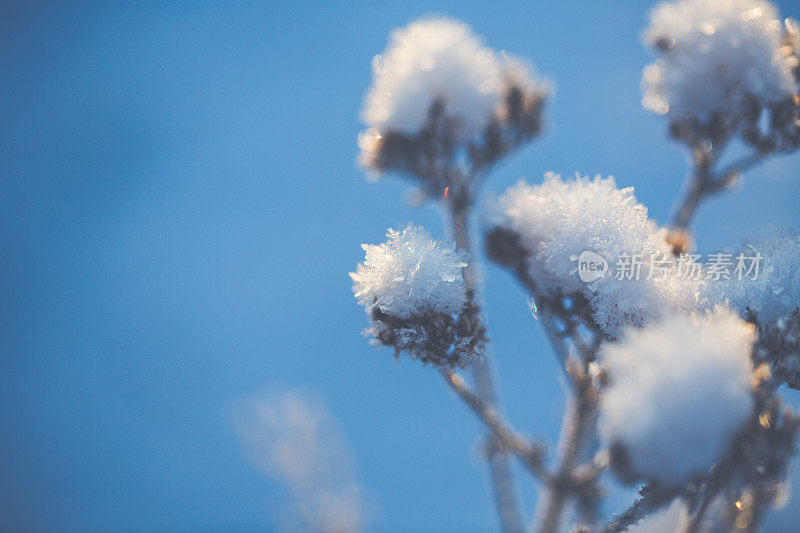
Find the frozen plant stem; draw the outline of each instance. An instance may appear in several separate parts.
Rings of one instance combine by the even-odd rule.
[[[499,512],[503,530],[509,532],[520,532],[524,530],[523,526],[521,509],[507,453],[504,446],[497,446],[496,434],[490,437],[486,449],[487,456],[496,504]],[[472,196],[467,190],[461,190],[449,201],[445,200],[445,207],[457,247],[467,252],[471,256],[468,265],[462,270],[470,305],[482,292],[482,287],[476,267],[469,226],[469,219]],[[483,404],[501,417],[499,394],[496,390],[496,381],[488,340],[486,353],[472,364],[472,368],[477,394]],[[477,318],[481,324],[486,324],[481,311]],[[447,380],[452,386],[453,380]]]
[[[715,174],[714,169],[721,148],[713,147],[707,150],[700,146],[695,146],[692,151],[693,163],[692,173],[688,181],[685,194],[681,201],[676,205],[672,225],[674,229],[683,230],[688,229],[699,205],[706,199],[734,185],[739,177],[740,173],[754,166],[762,161],[764,156],[756,151],[732,163]]]
[[[557,317],[551,301],[543,295],[528,272],[525,265],[520,265],[515,268],[515,274],[522,285],[527,289],[529,294],[540,307],[541,321],[546,334],[555,352],[568,385],[575,387],[574,375],[570,374],[568,367],[570,358],[570,352],[565,337],[569,337],[581,353],[584,360],[590,360],[592,357],[577,331],[577,326],[570,317],[562,315],[561,319],[565,324],[563,332],[558,330]]]
[[[574,369],[569,373],[574,376],[572,382],[575,396],[570,407],[565,414],[560,445],[561,462],[557,472],[550,478],[547,486],[546,501],[538,531],[542,533],[549,533],[557,531],[565,507],[571,496],[575,496],[574,485],[575,470],[593,422],[597,402],[594,388],[589,377],[580,369]]]
[[[448,385],[468,406],[491,432],[497,441],[508,450],[514,453],[528,470],[543,482],[548,478],[543,464],[544,448],[540,445],[531,443],[522,436],[491,407],[483,402],[477,394],[467,386],[460,374],[442,368],[440,371]]]

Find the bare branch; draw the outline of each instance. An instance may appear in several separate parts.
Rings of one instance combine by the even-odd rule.
[[[451,389],[463,400],[504,447],[515,454],[527,469],[531,471],[539,480],[546,482],[548,477],[544,464],[545,447],[539,444],[533,444],[523,437],[507,422],[501,417],[493,407],[484,403],[477,394],[467,386],[462,376],[455,372],[442,368],[440,371]]]
[[[695,160],[693,171],[687,186],[687,192],[674,209],[673,228],[684,230],[688,228],[697,209],[704,200],[734,185],[742,172],[753,167],[763,161],[766,157],[758,152],[754,152],[733,162],[715,173],[712,169],[716,159],[717,149],[707,152],[697,148],[693,152]]]
[[[543,533],[549,533],[557,531],[564,508],[568,500],[577,496],[574,483],[577,464],[589,432],[592,426],[597,404],[597,391],[590,378],[582,368],[571,368],[569,373],[572,377],[572,381],[575,392],[575,397],[572,405],[565,415],[564,422],[562,426],[562,441],[560,445],[561,461],[558,471],[550,478],[544,511],[542,515],[539,531]]]
[[[579,463],[588,438],[592,434],[597,403],[597,389],[589,373],[590,363],[594,361],[599,344],[606,337],[594,322],[584,298],[578,294],[565,296],[543,294],[528,270],[528,254],[518,241],[518,234],[504,230],[498,230],[487,236],[487,254],[495,261],[509,268],[531,297],[537,302],[541,322],[558,359],[567,382],[574,394],[573,404],[566,414],[562,428],[562,441],[558,447],[562,457],[558,472],[551,476],[546,487],[541,521],[536,530],[547,532],[558,530],[565,505],[572,499],[579,501],[585,513],[598,494],[597,476],[583,477],[582,483],[578,472],[600,472],[595,468],[582,467]],[[584,325],[593,338],[590,343],[581,336],[580,325]]]
[[[717,174],[717,176],[713,181],[712,187],[716,190],[723,190],[733,185],[741,173],[751,168],[764,161],[765,156],[758,152],[754,152],[737,160],[720,170]]]
[[[483,315],[475,301],[482,293],[481,283],[476,271],[477,266],[472,251],[472,240],[469,228],[469,220],[470,208],[474,200],[467,185],[463,188],[459,187],[452,199],[448,199],[446,206],[457,247],[470,254],[471,259],[462,272],[469,300],[468,305],[478,310],[474,319],[477,323],[475,327],[483,329]],[[519,504],[509,465],[504,450],[490,444],[487,449],[488,461],[498,508],[503,526],[506,531],[523,529]],[[491,354],[488,349],[485,354],[471,365],[477,391],[485,405],[499,417],[500,401],[493,369]],[[447,379],[451,385],[455,385],[454,381]]]

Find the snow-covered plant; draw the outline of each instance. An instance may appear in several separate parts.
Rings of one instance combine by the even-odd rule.
[[[751,311],[760,323],[772,324],[782,318],[786,318],[797,309],[800,298],[800,230],[779,232],[773,231],[751,241],[733,257],[741,257],[745,268],[758,268],[758,275],[741,281],[734,277],[727,279],[722,278],[713,284],[718,299],[728,299],[731,306],[744,316]]]
[[[445,314],[458,314],[466,302],[466,293],[461,273],[467,258],[465,253],[437,242],[423,228],[410,225],[401,231],[389,229],[387,233],[387,242],[379,245],[363,245],[365,260],[351,276],[354,282],[355,297],[371,313],[376,307],[383,313],[399,318],[407,318],[426,312],[435,312]]]
[[[739,173],[772,154],[800,147],[800,98],[798,92],[800,34],[794,21],[780,21],[775,6],[762,0],[681,0],[656,7],[644,35],[660,57],[644,74],[644,106],[670,118],[672,136],[688,146],[695,165],[670,227],[660,227],[629,188],[619,189],[613,178],[547,175],[541,184],[519,183],[488,202],[483,219],[486,256],[510,271],[526,292],[531,309],[557,357],[569,395],[557,447],[526,438],[506,420],[482,307],[482,284],[472,230],[478,192],[493,164],[538,135],[548,90],[521,61],[486,48],[466,25],[449,19],[423,19],[393,33],[384,55],[375,57],[373,84],[366,96],[362,116],[367,128],[359,138],[361,164],[373,175],[394,174],[410,179],[427,199],[439,202],[453,244],[434,241],[426,231],[411,225],[401,231],[389,230],[385,244],[363,246],[367,256],[352,275],[355,296],[368,313],[372,340],[435,366],[451,390],[473,411],[488,432],[484,448],[501,528],[514,533],[525,529],[517,486],[509,461],[514,456],[542,489],[530,527],[536,531],[623,531],[643,521],[636,531],[756,531],[769,508],[783,499],[800,420],[781,403],[780,386],[800,387],[799,234],[788,233],[751,243],[742,256],[763,255],[759,273],[745,272],[745,277],[720,276],[720,264],[704,263],[691,254],[690,222],[702,201],[732,184]],[[610,515],[603,502],[617,481],[619,490],[638,482],[639,497],[626,509]],[[736,138],[755,151],[721,170],[717,165],[723,148]],[[472,384],[455,370],[460,367],[472,370]]]
[[[453,198],[462,198],[479,177],[477,171],[486,169],[506,153],[540,133],[543,106],[549,91],[547,85],[531,76],[531,68],[522,61],[484,46],[465,24],[446,18],[425,18],[394,31],[386,51],[373,59],[373,84],[365,98],[362,117],[368,127],[359,137],[362,165],[376,175],[388,172],[397,172],[413,178],[424,196],[437,198],[451,187]],[[469,161],[467,166],[458,163],[462,160]]]
[[[790,96],[795,86],[793,70],[798,64],[791,47],[785,47],[784,27],[773,4],[759,0],[680,0],[658,5],[651,13],[650,22],[644,33],[645,40],[659,52],[659,60],[645,69],[643,76],[643,105],[654,112],[676,118],[691,118],[706,119],[716,113],[731,114],[730,120],[741,119],[750,98],[758,105],[773,105]]]
[[[482,348],[482,330],[472,330],[462,269],[467,266],[467,253],[437,242],[422,228],[410,225],[401,231],[387,230],[387,242],[379,245],[363,245],[365,259],[351,275],[355,295],[372,319],[372,326],[366,331],[377,343],[393,347],[425,362],[463,366],[479,355]]]
[[[645,68],[642,76],[643,106],[670,119],[670,136],[688,147],[693,164],[693,171],[687,183],[686,197],[677,207],[674,215],[672,239],[679,249],[687,247],[685,231],[702,200],[735,184],[741,172],[758,163],[770,153],[795,151],[800,145],[800,34],[797,23],[789,18],[781,22],[776,5],[762,0],[679,0],[660,4],[652,10],[649,25],[642,35],[658,54],[658,60]],[[737,138],[752,147],[752,152],[721,168],[719,162],[731,141]]]
[[[740,133],[743,140],[762,152],[796,149],[800,142],[800,128],[796,123],[800,115],[800,103],[796,98],[798,83],[798,55],[794,42],[797,37],[795,24],[782,22],[774,5],[763,0],[679,0],[658,5],[651,13],[650,24],[644,33],[644,39],[658,52],[658,60],[645,68],[642,79],[643,105],[655,113],[669,116],[673,125],[673,135],[683,140],[700,140],[712,142]],[[765,119],[770,122],[766,130],[761,126]]]
[[[414,134],[424,126],[431,106],[436,100],[440,101],[448,117],[456,123],[459,135],[467,136],[476,134],[488,125],[502,97],[503,66],[494,51],[484,46],[467,25],[453,20],[432,18],[417,21],[393,32],[386,51],[373,59],[374,82],[367,95],[362,113],[363,120],[370,127],[380,132],[393,131]]]
[[[736,277],[722,278],[706,286],[712,300],[729,305],[757,328],[758,336],[754,357],[760,363],[767,363],[771,366],[774,379],[796,389],[800,388],[800,291],[800,230],[789,231],[772,231],[751,241],[739,252],[732,254],[741,270],[752,268],[756,275],[740,280]]]

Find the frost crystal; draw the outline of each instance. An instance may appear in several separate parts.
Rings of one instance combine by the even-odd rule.
[[[707,469],[724,454],[732,438],[747,421],[753,407],[750,384],[752,369],[750,354],[754,338],[753,328],[728,311],[719,309],[704,317],[686,314],[674,314],[643,329],[628,329],[622,343],[607,343],[601,350],[601,360],[606,366],[611,382],[600,401],[599,434],[612,451],[615,467],[623,480],[658,482],[667,486],[679,486]]]
[[[778,319],[788,317],[800,304],[800,229],[792,232],[786,231],[764,236],[752,242],[740,253],[746,258],[761,257],[759,271],[754,280],[751,275],[740,280],[737,275],[728,280],[721,279],[710,287],[718,301],[728,300],[731,306],[745,316],[748,309],[753,313],[760,323],[765,325],[775,323]],[[736,264],[739,254],[734,254],[734,264]]]
[[[642,77],[643,105],[657,114],[668,114],[674,118],[705,117],[718,111],[736,114],[746,98],[753,98],[760,104],[775,103],[791,94],[794,84],[792,70],[796,65],[797,59],[790,47],[784,47],[782,25],[776,8],[772,3],[759,0],[681,0],[658,5],[651,13],[649,25],[644,32],[644,39],[660,52],[658,61],[646,67]]]
[[[484,352],[485,336],[480,321],[475,321],[476,307],[469,303],[461,269],[467,266],[467,254],[453,246],[446,246],[433,240],[428,232],[421,228],[410,225],[401,232],[388,229],[388,242],[378,245],[363,245],[367,257],[351,275],[355,295],[372,319],[372,324],[365,332],[377,344],[394,347],[397,353],[405,350],[412,358],[438,365],[452,366],[465,366]]]
[[[420,227],[410,225],[400,232],[389,228],[386,242],[378,245],[361,245],[365,252],[365,259],[350,276],[354,283],[353,288],[356,298],[369,314],[376,308],[386,314],[400,318],[407,318],[430,311],[446,314],[456,314],[461,311],[466,300],[466,292],[461,270],[467,265],[467,254],[453,246],[447,246],[434,241],[426,230]]]
[[[647,209],[636,201],[632,188],[618,189],[613,178],[590,178],[577,176],[574,180],[566,181],[551,173],[547,174],[543,184],[534,186],[521,182],[507,190],[489,209],[488,222],[491,227],[499,227],[518,235],[528,257],[529,274],[547,292],[560,291],[565,294],[581,292],[590,300],[598,326],[613,337],[621,326],[627,324],[641,325],[670,309],[691,310],[698,306],[699,282],[678,274],[678,268],[686,269],[689,264],[674,262],[668,269],[659,266],[673,255],[664,232],[647,218]],[[581,255],[587,252],[598,255],[608,269],[601,277],[588,281],[581,279],[578,269]],[[621,275],[617,268],[627,261],[631,270]]]
[[[686,506],[679,498],[671,503],[669,507],[648,515],[637,524],[628,528],[627,531],[631,533],[674,533],[687,530],[687,526],[689,525],[688,514]]]
[[[391,130],[413,133],[422,127],[434,102],[443,102],[447,116],[457,121],[463,134],[468,135],[478,132],[488,124],[501,97],[503,67],[494,51],[484,46],[466,24],[445,18],[431,19],[417,21],[393,32],[389,45],[383,54],[373,59],[374,82],[366,97],[361,116],[368,126],[380,132]]]

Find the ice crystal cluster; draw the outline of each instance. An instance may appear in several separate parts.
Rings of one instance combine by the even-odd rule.
[[[774,379],[796,389],[800,389],[800,283],[800,230],[779,232],[773,231],[749,243],[736,257],[740,254],[747,259],[760,257],[759,270],[755,277],[723,279],[710,284],[708,288],[716,301],[729,305],[757,327],[758,339],[754,351],[754,358],[757,362],[770,364]]]
[[[773,232],[749,243],[740,253],[749,258],[761,257],[758,275],[740,280],[736,276],[728,280],[722,279],[713,286],[717,293],[717,298],[721,300],[728,299],[731,306],[744,315],[748,310],[753,313],[759,322],[765,324],[772,324],[781,318],[788,317],[800,304],[800,229],[792,232]]]
[[[461,271],[467,264],[466,254],[452,246],[446,246],[432,239],[430,234],[423,228],[410,225],[401,231],[389,229],[387,233],[387,242],[377,245],[362,244],[365,254],[364,262],[359,264],[355,273],[351,273],[356,298],[370,313],[375,307],[382,312],[400,318],[407,318],[428,311],[449,314],[459,313],[465,302],[465,289]]]
[[[672,249],[666,241],[665,231],[648,219],[647,209],[636,201],[632,188],[618,189],[613,177],[578,177],[563,181],[560,176],[549,173],[541,185],[530,185],[522,181],[509,189],[489,207],[487,216],[489,240],[497,229],[517,235],[527,257],[526,264],[530,275],[546,292],[583,293],[591,303],[597,325],[610,335],[616,336],[620,327],[628,324],[641,325],[669,310],[692,310],[699,306],[699,282],[678,274],[678,270],[695,268],[688,258],[684,262],[672,261]],[[605,261],[607,271],[599,278],[589,281],[582,281],[578,271],[581,253],[596,254]],[[631,268],[619,273],[614,269],[629,261]]]
[[[363,245],[365,259],[351,275],[355,296],[373,320],[372,326],[367,331],[378,343],[404,350],[414,357],[437,364],[464,365],[477,355],[473,336],[463,331],[459,318],[466,311],[467,297],[462,271],[467,265],[467,254],[451,245],[447,246],[432,239],[429,233],[421,227],[410,225],[401,231],[388,229],[387,242],[377,245]]]
[[[503,68],[494,51],[484,46],[466,24],[445,18],[431,18],[417,21],[393,32],[387,50],[373,60],[374,82],[367,95],[361,117],[368,126],[378,131],[395,130],[413,134],[424,125],[431,105],[438,100],[443,102],[447,115],[456,120],[463,134],[475,134],[487,125],[501,96]]]
[[[658,5],[651,13],[649,25],[644,32],[644,39],[659,51],[659,59],[644,70],[642,82],[644,106],[659,114],[668,114],[675,118],[707,117],[715,112],[742,109],[745,99],[753,98],[762,103],[776,103],[791,94],[795,84],[792,71],[797,65],[797,59],[790,47],[785,46],[782,22],[774,5],[762,0],[679,0]]]
[[[734,436],[747,423],[753,408],[751,389],[752,364],[750,354],[754,338],[753,328],[728,311],[719,309],[706,315],[672,314],[642,329],[628,329],[621,343],[607,343],[601,350],[600,357],[609,374],[610,384],[600,399],[599,434],[611,449],[615,468],[623,480],[656,482],[664,486],[679,486],[705,471],[721,457]]]

